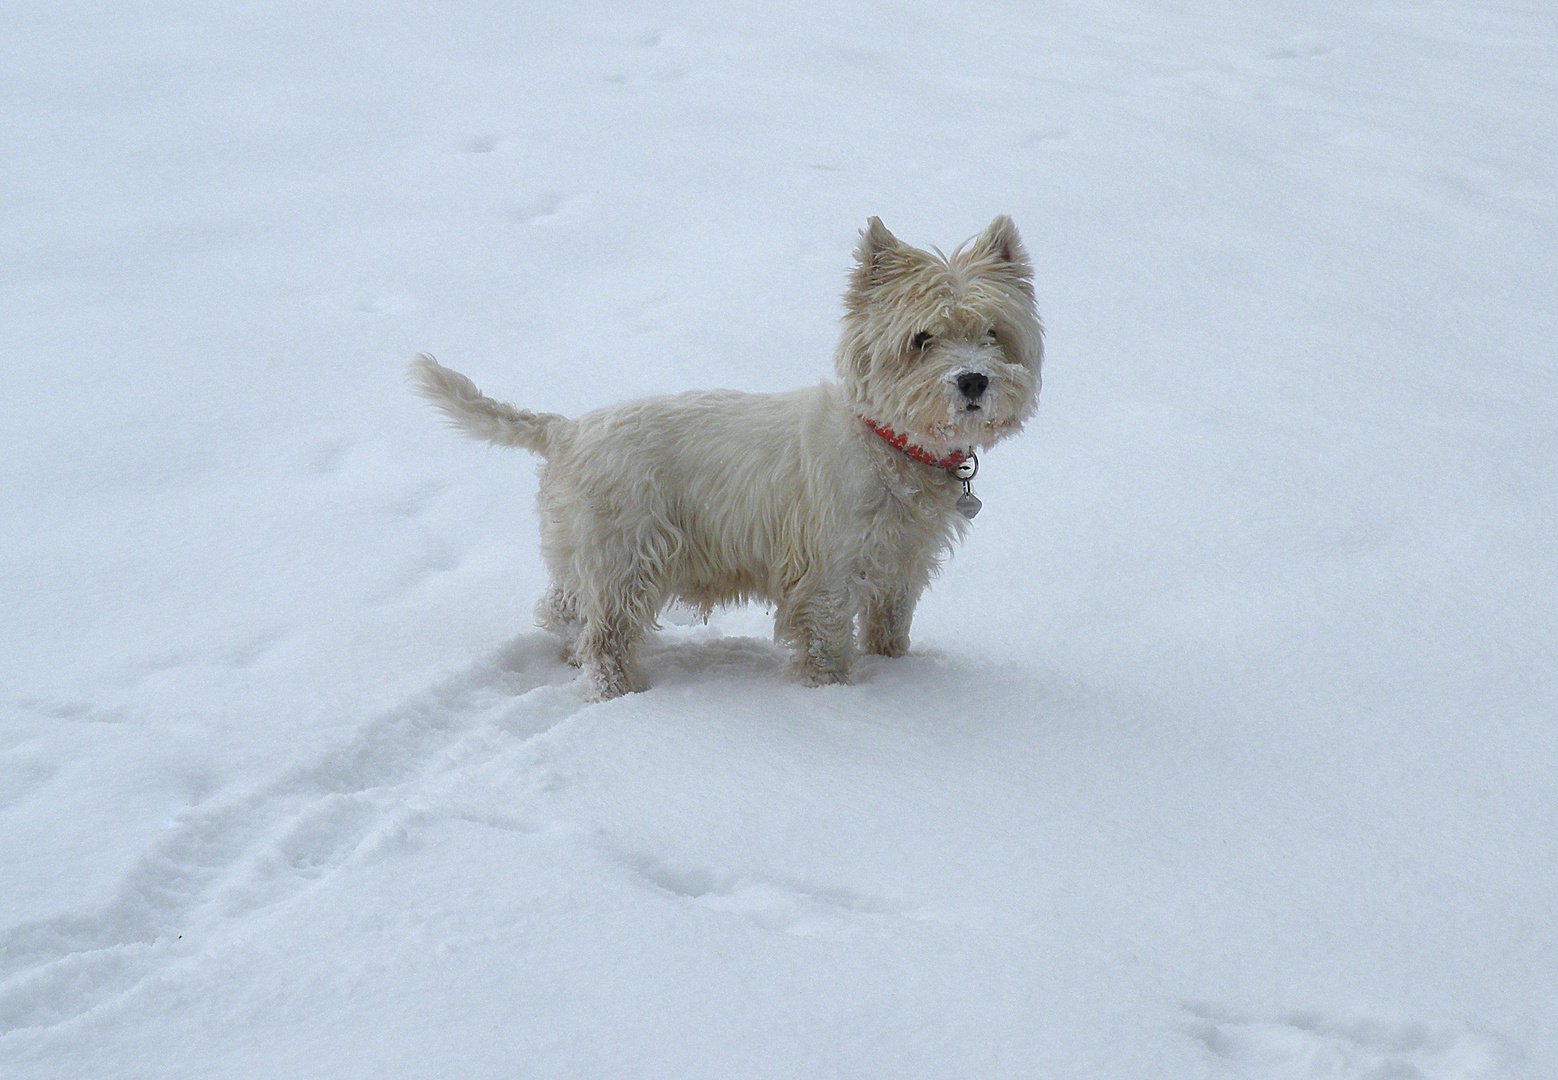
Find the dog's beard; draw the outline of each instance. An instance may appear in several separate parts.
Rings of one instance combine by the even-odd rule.
[[[949,346],[927,355],[892,356],[874,365],[854,387],[860,411],[900,432],[929,449],[944,451],[969,448],[981,450],[1020,430],[1033,410],[1037,377],[1028,367],[1005,360],[999,349]],[[979,375],[987,381],[982,393],[972,399],[959,389],[960,376]]]

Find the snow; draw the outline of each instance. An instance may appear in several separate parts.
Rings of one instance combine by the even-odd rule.
[[[1540,4],[1066,4],[648,5],[65,3],[8,6],[0,31],[3,120],[0,448],[0,1073],[8,1077],[865,1077],[1544,1078],[1558,1069],[1558,418],[1553,342],[1558,334],[1558,21]],[[855,686],[807,690],[786,682],[761,609],[672,618],[645,655],[650,691],[588,707],[529,614],[544,577],[535,548],[532,461],[455,439],[400,381],[404,362],[424,348],[508,401],[569,414],[631,396],[705,386],[776,391],[825,378],[855,231],[874,213],[910,243],[956,244],[1000,212],[1014,216],[1035,259],[1049,348],[1039,420],[981,463],[982,516],[919,610],[912,657],[866,663]]]

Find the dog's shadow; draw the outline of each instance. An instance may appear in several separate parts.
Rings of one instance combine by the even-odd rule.
[[[700,682],[740,683],[784,680],[784,673],[789,663],[789,652],[771,641],[749,636],[720,634],[708,628],[668,626],[649,636],[640,648],[638,655],[639,675],[647,687],[678,685]]]
[[[992,663],[931,647],[912,650],[906,657],[859,656],[848,684],[806,690],[788,674],[790,651],[772,641],[707,624],[669,623],[646,637],[637,651],[639,689],[653,695],[658,691],[680,697],[692,692],[707,692],[719,698],[788,699],[792,705],[807,702],[847,714],[934,715],[947,719],[1009,710],[1018,698],[1036,706],[1035,696],[1057,706],[1055,687],[1034,683],[1034,673],[1009,663]],[[515,636],[493,657],[499,684],[520,688],[540,684],[562,685],[572,682],[583,692],[577,669],[563,662],[559,640],[543,630],[532,630]]]
[[[635,651],[642,689],[704,681],[724,682],[781,680],[789,659],[788,652],[772,642],[754,637],[722,633],[710,627],[669,625],[650,633]],[[566,663],[558,638],[543,630],[531,630],[516,635],[496,650],[491,662],[501,684],[565,683],[578,676],[579,669]]]

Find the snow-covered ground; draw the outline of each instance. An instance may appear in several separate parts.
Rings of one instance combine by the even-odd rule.
[[[8,1078],[1199,1078],[1396,1080],[1558,1076],[1558,16],[1542,3],[817,3],[190,3],[7,3],[0,24],[0,356],[0,1074]],[[535,548],[532,460],[456,439],[402,384],[403,363],[424,348],[507,400],[569,414],[634,395],[710,385],[772,391],[828,378],[839,296],[857,229],[874,213],[910,243],[954,244],[1003,211],[1015,217],[1035,258],[1050,347],[1039,420],[984,460],[977,526],[921,606],[911,658],[866,663],[857,685],[809,691],[785,682],[760,609],[671,622],[646,653],[649,692],[587,707],[529,614],[544,578]]]

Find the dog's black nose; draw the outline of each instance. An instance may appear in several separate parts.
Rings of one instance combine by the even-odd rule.
[[[988,377],[983,374],[975,372],[966,372],[957,377],[956,384],[958,389],[963,396],[971,401],[975,401],[984,394],[989,382]]]

